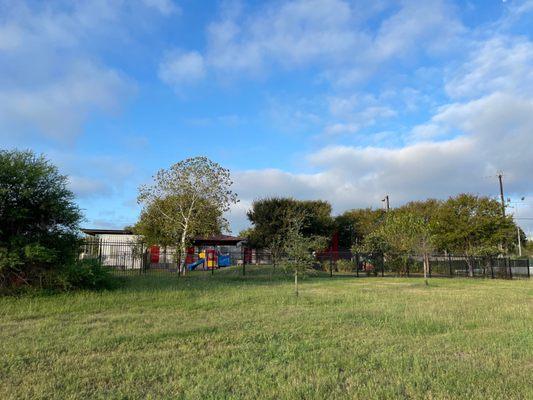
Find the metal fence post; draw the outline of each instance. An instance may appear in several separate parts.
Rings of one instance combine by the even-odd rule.
[[[449,272],[449,276],[452,277],[453,277],[452,265],[451,260],[451,255],[448,254],[448,258]]]
[[[491,257],[489,258],[491,273],[491,278],[494,279],[494,273],[493,262],[493,258]]]
[[[432,270],[430,256],[428,255],[427,257],[429,277],[431,278],[432,276]]]
[[[141,263],[140,267],[139,272],[141,275],[144,271],[144,243],[141,243],[141,252],[140,250]]]
[[[246,249],[243,245],[242,250],[243,248],[243,252],[242,269],[242,273],[244,277],[246,272],[246,270],[245,272],[246,258]]]
[[[334,276],[333,275],[333,258],[332,251],[328,252],[330,253],[330,258],[329,262],[330,266],[330,277]]]
[[[359,277],[359,264],[360,262],[359,253],[356,253],[355,259],[356,263],[356,276]]]
[[[529,280],[530,277],[530,260],[531,259],[527,258],[527,276]]]
[[[384,276],[384,256],[382,253],[380,257],[381,267],[381,274],[383,278]]]
[[[101,241],[102,240],[98,239],[98,254],[99,264],[102,264],[102,252]]]
[[[514,278],[512,276],[512,270],[510,257],[508,257],[507,260],[508,264],[509,276],[510,279]]]

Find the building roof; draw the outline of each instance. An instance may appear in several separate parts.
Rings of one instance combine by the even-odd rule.
[[[81,231],[86,234],[91,236],[98,235],[130,235],[134,234],[131,230],[123,229],[119,230],[107,229],[90,229],[82,228]]]
[[[237,237],[229,235],[224,235],[216,235],[205,237],[196,237],[192,243],[196,246],[218,246],[216,245],[225,246],[232,246],[236,245],[241,242],[245,241],[245,238]],[[87,235],[93,236],[98,235],[133,235],[134,233],[130,230],[124,229],[120,230],[106,229],[92,229],[82,228],[81,231]]]
[[[224,245],[228,246],[235,245],[246,240],[244,238],[227,235],[214,235],[207,237],[196,237],[193,244],[197,246],[204,245],[213,245],[211,246],[220,245]]]

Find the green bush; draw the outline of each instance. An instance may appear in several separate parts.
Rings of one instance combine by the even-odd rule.
[[[77,234],[82,215],[74,200],[74,195],[68,187],[68,178],[59,173],[58,169],[42,156],[37,156],[30,151],[0,150],[0,290],[17,290],[23,286],[42,288],[59,284],[61,288],[67,285],[63,281],[69,277],[63,275],[67,266],[76,264],[79,241]]]
[[[342,272],[350,272],[354,271],[356,266],[354,262],[349,260],[341,259],[336,262],[336,267],[337,271]]]
[[[58,286],[66,290],[77,289],[92,289],[96,290],[101,289],[112,289],[117,287],[118,283],[118,279],[110,273],[109,269],[96,260],[81,260],[75,263],[67,265],[59,275],[58,278]]]

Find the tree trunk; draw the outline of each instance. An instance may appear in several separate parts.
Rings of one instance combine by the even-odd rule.
[[[186,243],[187,227],[187,223],[181,235],[180,248],[180,268],[183,275],[187,274],[186,273],[186,267],[185,263],[186,257],[185,259],[186,249]]]
[[[299,294],[298,287],[298,272],[299,271],[295,270],[295,293],[297,298]]]
[[[427,287],[428,283],[428,279],[429,263],[429,257],[427,253],[424,253],[423,258],[423,268],[425,284]]]
[[[473,277],[474,275],[473,263],[471,258],[467,256],[466,259],[467,264],[468,268],[468,271],[469,277]]]

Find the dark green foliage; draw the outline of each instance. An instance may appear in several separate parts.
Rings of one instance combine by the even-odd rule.
[[[367,235],[374,231],[382,222],[385,215],[385,211],[381,209],[376,209],[367,208],[363,209],[356,209],[347,211],[335,218],[335,227],[339,235],[339,247],[343,249],[348,249],[357,244],[361,244]]]
[[[248,231],[250,241],[253,246],[267,248],[280,237],[285,238],[290,227],[289,221],[296,217],[302,218],[301,227],[301,233],[306,237],[316,236],[331,237],[334,227],[333,220],[331,216],[331,205],[325,201],[302,201],[291,198],[285,198],[274,197],[253,201],[252,208],[247,214],[248,218],[253,225],[253,229]]]
[[[441,250],[464,255],[494,255],[500,253],[504,249],[514,246],[516,235],[516,227],[511,216],[503,217],[501,213],[501,204],[492,198],[465,194],[450,198],[439,207],[433,227],[437,247]]]
[[[53,274],[60,271],[66,265],[72,264],[77,254],[77,238],[76,233],[81,216],[80,210],[74,202],[74,195],[67,187],[67,178],[59,173],[56,167],[41,156],[37,156],[29,151],[15,151],[0,151],[0,287],[17,286],[32,284],[40,285]]]
[[[386,214],[382,221],[365,238],[362,245],[353,246],[354,250],[373,254],[381,254],[385,256],[389,265],[402,274],[407,270],[410,255],[423,256],[424,272],[428,272],[428,256],[433,252],[446,252],[466,257],[470,275],[473,275],[473,256],[493,256],[507,252],[513,248],[516,240],[517,228],[510,216],[502,217],[500,202],[491,198],[466,194],[460,194],[445,201],[431,200],[411,202]]]
[[[86,260],[81,260],[73,264],[69,264],[61,271],[60,278],[63,283],[62,289],[115,289],[118,285],[118,278],[112,275],[110,271],[97,260],[91,259]]]

